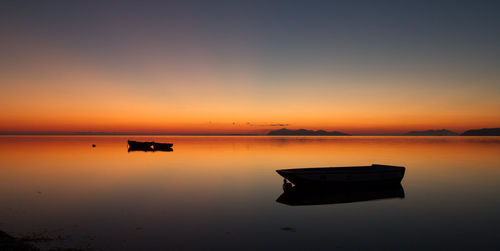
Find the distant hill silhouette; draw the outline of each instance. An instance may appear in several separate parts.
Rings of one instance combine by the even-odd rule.
[[[439,130],[434,130],[416,131],[411,131],[403,135],[408,136],[458,136],[459,134],[455,132],[449,130],[443,129]]]
[[[266,135],[315,135],[322,136],[320,135],[329,136],[350,136],[350,134],[348,134],[336,131],[332,131],[330,132],[322,130],[316,130],[318,131],[302,129],[296,130],[289,130],[285,128],[281,128],[283,129],[271,131]]]
[[[500,136],[500,128],[484,128],[482,129],[477,129],[469,130],[461,134],[461,136]]]

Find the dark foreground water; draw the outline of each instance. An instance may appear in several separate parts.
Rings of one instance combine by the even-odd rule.
[[[16,238],[23,238],[41,249],[66,247],[99,250],[240,249],[295,249],[388,250],[431,249],[500,250],[500,137],[185,137],[125,137],[1,136],[0,141],[0,230]],[[367,165],[372,163],[401,165],[407,168],[400,190],[382,191],[378,194],[389,198],[378,200],[365,200],[373,197],[369,191],[345,192],[324,196],[306,195],[291,201],[321,203],[339,202],[338,198],[351,199],[358,202],[294,206],[275,202],[282,193],[282,178],[276,174],[275,169],[327,166]],[[127,139],[150,140],[175,143],[173,152],[127,152]]]

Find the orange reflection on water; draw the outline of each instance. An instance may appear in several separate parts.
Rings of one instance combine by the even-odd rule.
[[[253,210],[265,206],[268,213],[274,213],[274,201],[281,193],[282,178],[276,174],[275,169],[326,166],[368,165],[374,163],[401,165],[407,168],[403,184],[406,196],[404,201],[415,206],[424,201],[433,205],[432,199],[454,201],[452,197],[476,198],[478,194],[488,195],[499,189],[500,165],[500,137],[305,137],[231,136],[61,136],[1,136],[0,141],[0,205],[0,217],[3,225],[11,231],[25,232],[50,227],[54,229],[72,224],[85,224],[88,218],[96,221],[88,224],[94,229],[107,219],[116,219],[122,226],[135,228],[134,219],[141,220],[146,224],[154,225],[160,218],[166,224],[175,221],[179,224],[200,228],[200,222],[209,221],[215,213],[233,212],[233,218],[243,214],[254,215]],[[174,152],[128,152],[127,139],[174,143]],[[109,224],[110,231],[118,231]]]
[[[145,178],[155,172],[160,172],[167,180],[178,175],[192,184],[203,183],[203,186],[220,183],[224,183],[233,178],[241,183],[258,182],[251,178],[263,172],[267,173],[280,168],[363,165],[378,163],[408,166],[408,173],[420,174],[445,172],[452,168],[455,174],[475,173],[479,169],[490,169],[496,172],[499,161],[500,141],[497,137],[317,137],[217,136],[204,137],[200,136],[177,136],[173,137],[161,136],[38,136],[5,136],[0,138],[0,159],[2,167],[0,175],[13,181],[11,185],[18,187],[35,183],[61,188],[74,187],[80,184],[85,191],[109,189],[120,184],[132,183]],[[174,143],[174,152],[128,152],[126,139],[149,140]],[[203,181],[208,178],[212,179],[210,184]],[[92,148],[93,143],[98,147]]]

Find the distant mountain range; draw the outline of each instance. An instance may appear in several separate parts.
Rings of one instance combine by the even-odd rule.
[[[403,135],[408,136],[458,136],[459,134],[455,132],[449,130],[443,129],[439,130],[434,130],[416,131],[411,131]]]
[[[500,136],[500,128],[486,128],[482,129],[469,130],[461,134],[445,129],[436,130],[410,131],[402,135],[405,136]],[[285,135],[296,136],[351,136],[351,134],[341,132],[337,131],[313,130],[301,129],[295,130],[291,130],[284,128],[280,129],[271,131],[266,135],[287,136]]]
[[[191,136],[195,135],[199,136],[210,135],[224,136],[231,135],[244,136],[261,135],[266,132],[252,133],[156,133],[134,132],[58,132],[0,132],[0,135],[85,135],[96,135],[100,136],[113,135],[124,135],[122,136],[131,135],[180,135]],[[500,128],[484,128],[482,129],[472,129],[460,134],[446,129],[436,130],[410,131],[404,134],[392,133],[394,134],[363,134],[359,136],[368,136],[372,135],[385,136],[402,136],[400,135],[409,136],[500,136]],[[313,130],[300,129],[298,130],[291,130],[284,128],[283,129],[270,131],[265,135],[295,135],[299,136],[302,135],[306,136],[308,135],[315,136],[313,135],[322,136],[351,136],[351,134],[337,131]]]
[[[500,136],[500,128],[485,128],[481,129],[475,129],[466,131],[460,135],[463,136]]]
[[[350,134],[340,132],[336,131],[332,131],[330,132],[322,130],[316,130],[318,131],[302,129],[296,130],[289,130],[285,128],[281,128],[283,129],[271,131],[266,135],[308,135],[315,136],[313,135],[324,136],[350,136]]]

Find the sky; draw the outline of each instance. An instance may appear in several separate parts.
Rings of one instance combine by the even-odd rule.
[[[0,133],[17,132],[126,132],[149,133],[265,133],[282,127],[333,130],[356,134],[382,134],[401,133],[411,130],[448,129],[460,132],[473,128],[500,127],[500,5],[499,1],[175,1],[7,1],[0,2]]]

